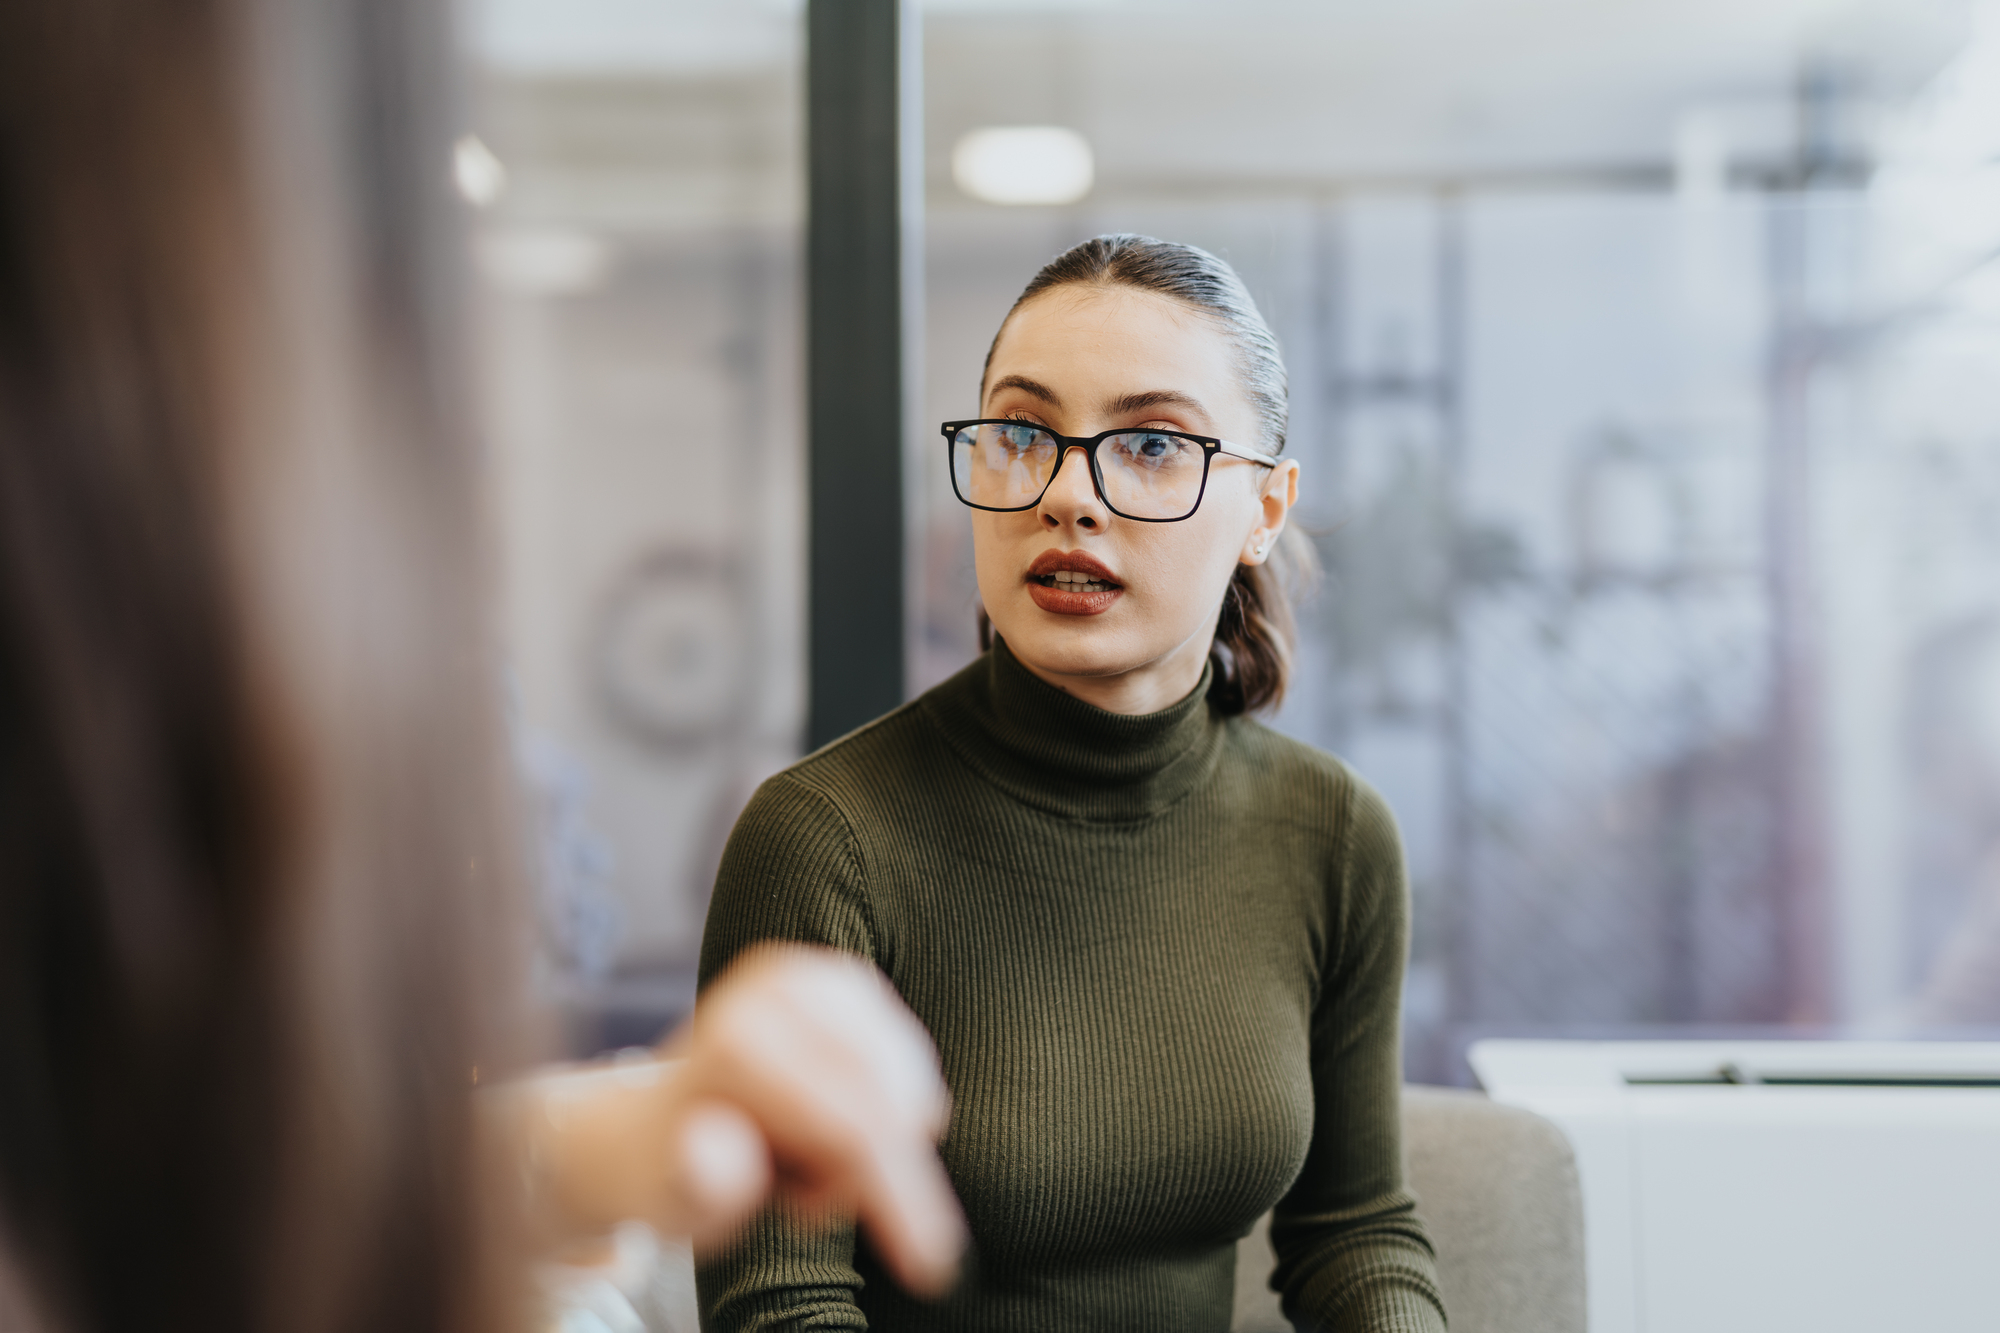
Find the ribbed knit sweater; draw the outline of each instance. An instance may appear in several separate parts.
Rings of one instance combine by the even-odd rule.
[[[941,1154],[966,1209],[976,1254],[960,1291],[939,1307],[918,1304],[895,1287],[851,1228],[815,1229],[774,1209],[756,1222],[743,1245],[699,1270],[705,1329],[839,1328],[1224,1333],[1231,1319],[1235,1242],[1276,1203],[1277,1286],[1294,1321],[1323,1330],[1443,1330],[1430,1245],[1402,1180],[1399,1134],[1399,993],[1407,940],[1406,888],[1396,827],[1382,800],[1336,759],[1207,704],[1207,680],[1174,708],[1144,717],[1107,713],[1045,684],[1001,646],[915,701],[814,754],[762,785],[729,839],[708,917],[701,964],[704,985],[747,945],[769,938],[818,942],[874,960],[935,1037],[955,1104]]]

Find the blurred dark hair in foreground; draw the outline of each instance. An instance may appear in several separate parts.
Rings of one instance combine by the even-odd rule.
[[[10,0],[0,8],[0,1325],[70,1331],[502,1328],[507,1307],[479,1224],[469,1088],[475,1066],[509,1062],[517,949],[510,864],[501,854],[478,504],[455,345],[457,224],[444,170],[455,116],[443,5],[410,0]]]

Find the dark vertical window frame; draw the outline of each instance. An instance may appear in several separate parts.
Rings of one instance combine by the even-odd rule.
[[[909,507],[904,481],[920,380],[912,365],[921,334],[921,50],[915,0],[809,0],[807,11],[808,698],[806,747],[814,749],[902,703],[905,693]]]

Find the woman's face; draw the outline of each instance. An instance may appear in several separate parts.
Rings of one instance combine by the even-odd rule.
[[[1193,690],[1204,666],[1226,588],[1236,565],[1261,563],[1296,494],[1297,463],[1287,459],[1276,470],[1218,453],[1198,510],[1183,522],[1147,523],[1113,515],[1096,494],[1082,450],[1071,450],[1036,509],[1011,513],[971,511],[977,576],[985,610],[1014,655],[1041,678],[1103,708],[1133,715],[1166,708]],[[1001,331],[987,372],[981,417],[1027,420],[1069,437],[1139,427],[1172,429],[1262,449],[1256,413],[1240,383],[1235,351],[1220,325],[1171,298],[1126,287],[1067,286],[1044,293],[1016,311]]]

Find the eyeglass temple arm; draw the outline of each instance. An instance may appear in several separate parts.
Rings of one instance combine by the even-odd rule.
[[[1225,441],[1218,441],[1219,452],[1274,468],[1282,461],[1275,455],[1238,445]]]

